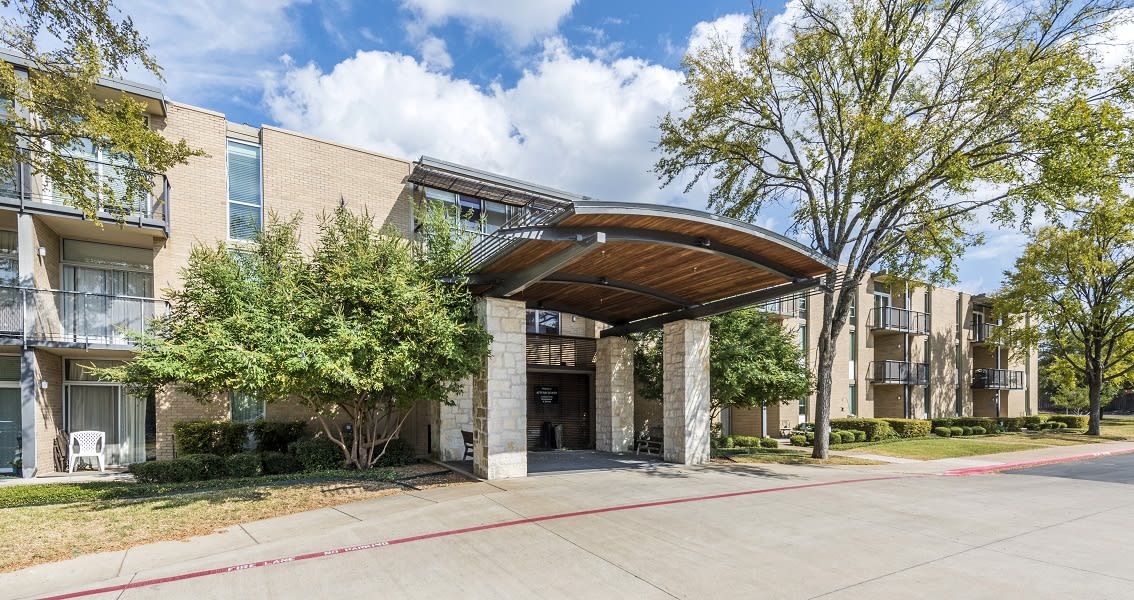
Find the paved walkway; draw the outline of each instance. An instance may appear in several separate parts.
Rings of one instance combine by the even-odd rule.
[[[1128,523],[1134,519],[1134,496],[1124,484],[1039,477],[931,477],[956,465],[935,461],[921,465],[831,466],[744,465],[686,468],[655,463],[641,468],[574,472],[426,490],[245,524],[187,541],[159,543],[0,574],[4,597],[38,597],[70,592],[96,598],[282,598],[380,594],[391,597],[488,597],[637,598],[708,597],[722,594],[785,598],[956,597],[1028,597],[1032,600],[1061,597],[1126,598],[1134,586],[1126,561]],[[1067,447],[1027,452],[1032,460],[1056,460],[1071,456]],[[1073,446],[1078,451],[1132,451],[1134,443]],[[998,456],[1018,463],[1025,452]]]

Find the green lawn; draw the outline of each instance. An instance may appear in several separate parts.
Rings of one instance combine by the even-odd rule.
[[[1105,416],[1101,422],[1100,433],[1104,436],[1111,436],[1129,439],[1134,439],[1134,416]]]
[[[404,488],[393,482],[398,479],[419,488],[463,482],[465,478],[451,473],[433,475],[440,470],[430,463],[384,470],[312,473],[300,475],[209,481],[190,484],[151,485],[124,483],[43,483],[0,487],[0,573],[66,559],[84,554],[119,550],[143,544],[209,534],[232,525],[398,493]]]
[[[762,449],[752,448],[745,454],[734,454],[714,459],[717,464],[740,463],[752,463],[802,465],[867,465],[886,464],[878,461],[855,457],[832,455],[826,460],[810,458],[810,448],[791,449],[787,448],[773,449]]]
[[[851,451],[872,454],[919,460],[930,460],[973,456],[1035,449],[1057,446],[1098,443],[1111,440],[1088,437],[1081,434],[1070,433],[1039,432],[1035,433],[1006,433],[997,435],[956,438],[931,437],[899,440],[893,442],[872,445]]]

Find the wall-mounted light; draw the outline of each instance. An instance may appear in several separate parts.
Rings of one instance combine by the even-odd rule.
[[[46,380],[41,380],[39,384],[40,389],[44,390],[48,389],[50,383]]]
[[[47,252],[45,247],[43,246],[39,246],[38,249],[38,255],[41,257],[45,257]]]

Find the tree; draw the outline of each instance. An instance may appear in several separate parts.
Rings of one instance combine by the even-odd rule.
[[[750,408],[773,405],[811,394],[812,378],[798,344],[793,336],[759,310],[750,308],[710,317],[710,420],[715,420],[723,407]],[[651,330],[637,337],[635,348],[635,372],[641,393],[648,398],[660,398],[662,393],[662,336],[660,330]]]
[[[1063,368],[1062,389],[1071,389],[1086,384],[1090,417],[1087,435],[1099,435],[1102,404],[1108,387],[1116,385],[1134,373],[1134,200],[1120,194],[1112,198],[1104,198],[1086,208],[1069,224],[1058,224],[1041,228],[1016,262],[1014,271],[1006,273],[1004,288],[995,301],[996,310],[1004,324],[1001,335],[1016,348],[1031,348],[1042,342],[1053,356],[1053,364]]]
[[[102,77],[122,77],[131,66],[139,66],[160,79],[162,71],[148,51],[147,43],[128,17],[119,18],[110,0],[0,0],[0,5],[14,13],[0,17],[0,45],[12,50],[28,64],[26,72],[10,62],[0,60],[0,98],[4,98],[4,118],[0,120],[0,180],[13,181],[17,162],[51,181],[55,196],[93,218],[99,209],[124,216],[154,188],[153,174],[166,172],[170,168],[204,152],[190,148],[184,140],[173,142],[148,127],[143,104],[125,94],[97,96],[93,93]],[[85,144],[103,150],[115,166],[104,166],[102,178],[87,160],[91,150]]]
[[[1126,2],[1099,0],[1003,4],[972,0],[918,0],[825,2],[802,0],[789,13],[793,21],[775,26],[759,12],[753,15],[743,47],[735,48],[719,39],[684,57],[689,104],[685,112],[662,118],[655,169],[665,186],[688,174],[687,192],[701,179],[711,179],[709,207],[728,216],[752,219],[772,204],[791,206],[791,228],[823,255],[846,265],[844,272],[825,276],[818,346],[815,457],[827,457],[833,361],[855,290],[873,268],[885,268],[895,279],[953,282],[957,261],[966,247],[981,241],[968,230],[978,210],[1006,223],[1051,197],[1046,191],[1055,184],[1074,185],[1091,174],[1084,169],[1053,175],[1057,147],[1081,147],[1076,121],[1052,119],[1062,106],[1118,98],[1132,85],[1128,78],[1103,79],[1093,64],[1090,41],[1114,22]]]
[[[272,216],[253,250],[236,249],[222,242],[213,247],[195,246],[183,274],[184,289],[167,291],[172,307],[169,316],[155,320],[153,335],[138,334],[133,337],[139,348],[136,358],[123,366],[95,371],[100,377],[148,389],[170,384],[204,402],[213,401],[230,391],[249,394],[270,402],[294,397],[315,412],[326,436],[342,448],[347,465],[366,469],[377,462],[417,402],[444,402],[461,388],[460,380],[481,371],[490,336],[475,320],[471,295],[463,286],[443,283],[438,274],[448,273],[468,241],[453,240],[443,216],[434,213],[424,225],[422,243],[406,241],[394,231],[378,232],[368,215],[359,216],[342,207],[321,220],[319,240],[309,257],[300,250],[298,235],[299,216],[284,222]]]

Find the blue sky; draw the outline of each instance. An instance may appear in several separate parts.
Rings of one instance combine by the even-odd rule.
[[[678,184],[661,190],[652,169],[658,121],[666,112],[680,111],[685,104],[680,61],[686,49],[715,35],[737,41],[752,5],[746,0],[658,0],[644,1],[556,0],[226,0],[181,0],[163,3],[118,0],[118,6],[135,20],[165,71],[162,87],[169,99],[224,112],[230,121],[274,125],[407,159],[428,155],[603,199],[676,204],[704,210],[707,187],[702,185],[685,195]],[[982,226],[988,242],[963,260],[959,287],[973,293],[993,291],[1026,242],[1025,234]],[[788,223],[783,212],[764,214],[758,224],[783,233]],[[769,15],[784,13],[782,1],[763,5]]]

